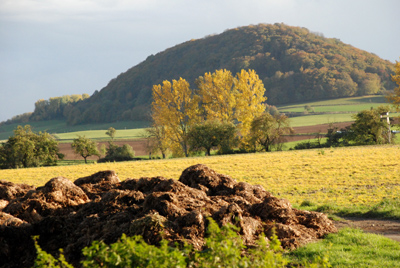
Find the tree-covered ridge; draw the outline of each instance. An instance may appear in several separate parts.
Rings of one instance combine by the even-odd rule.
[[[396,86],[391,80],[394,68],[393,63],[381,59],[375,55],[346,44],[337,39],[324,37],[320,34],[311,32],[305,28],[288,26],[283,24],[261,24],[231,29],[217,35],[208,36],[202,39],[188,41],[151,56],[144,61],[111,80],[108,85],[85,101],[80,102],[63,114],[69,124],[77,124],[89,122],[108,122],[120,120],[136,120],[145,118],[149,112],[152,99],[152,86],[166,80],[178,79],[183,76],[194,88],[196,79],[205,73],[220,69],[226,69],[235,74],[242,69],[252,69],[256,71],[265,86],[269,104],[275,104],[382,93],[386,90],[391,90]]]
[[[71,95],[66,95],[59,97],[53,97],[47,100],[41,99],[35,102],[35,107],[34,112],[26,113],[19,115],[15,116],[11,119],[0,123],[0,127],[3,124],[22,123],[26,123],[35,121],[54,120],[62,120],[66,118],[71,114],[71,109],[73,109],[73,105],[80,101],[81,101],[90,97],[88,94],[75,94]]]

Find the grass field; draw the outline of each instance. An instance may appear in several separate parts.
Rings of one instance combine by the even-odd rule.
[[[345,228],[337,234],[330,234],[324,239],[316,243],[311,243],[292,252],[290,254],[298,259],[308,261],[318,258],[322,258],[325,256],[333,267],[351,267],[355,268],[372,267],[388,267],[386,268],[400,267],[400,243],[379,235],[364,233],[362,230]],[[331,267],[329,266],[319,266],[322,267]]]
[[[328,207],[329,209],[354,210],[362,211],[368,209],[384,200],[397,200],[400,196],[400,165],[398,161],[400,154],[400,146],[391,145],[387,146],[371,146],[328,149],[274,152],[270,153],[246,154],[161,160],[124,162],[52,167],[32,168],[8,170],[0,170],[0,179],[18,183],[25,183],[38,186],[43,185],[52,177],[63,176],[72,180],[92,174],[99,171],[111,169],[117,172],[120,179],[159,176],[178,179],[182,171],[189,166],[200,163],[205,164],[220,173],[229,175],[239,181],[243,181],[253,184],[259,184],[276,196],[288,199],[293,204],[299,207],[302,203],[311,201],[315,205]]]
[[[68,126],[65,121],[57,120],[49,120],[51,121],[33,122],[28,123],[32,126],[32,130],[36,132],[43,131],[53,134],[61,134],[74,132],[91,131],[98,130],[104,134],[109,127],[113,127],[118,130],[125,130],[143,128],[148,127],[149,123],[144,121],[126,121],[110,123],[94,124],[84,125]],[[13,135],[13,130],[17,128],[18,125],[25,125],[23,124],[12,124],[8,125],[4,125],[0,126],[0,141],[8,139],[8,137]],[[75,137],[76,134],[70,134]]]
[[[107,130],[91,130],[87,131],[81,131],[65,133],[58,133],[53,135],[61,142],[72,142],[73,139],[77,138],[78,135],[87,137],[88,138],[95,140],[110,140],[109,136],[105,134]],[[115,139],[119,140],[126,139],[134,139],[143,138],[143,137],[145,133],[145,129],[143,128],[139,128],[137,129],[127,129],[117,130],[115,134]]]
[[[381,105],[388,105],[384,96],[380,95],[378,96],[368,96],[345,98],[341,98],[330,100],[319,101],[303,103],[287,105],[278,106],[277,108],[282,112],[304,112],[305,108],[303,108],[307,105],[314,109],[315,112],[357,112],[363,110],[370,109],[371,107],[375,108]]]
[[[353,114],[348,113],[346,114],[330,114],[314,115],[302,116],[294,117],[290,118],[290,123],[291,127],[310,126],[322,124],[338,123],[343,122],[349,122],[354,121],[353,117],[351,117],[355,115]]]

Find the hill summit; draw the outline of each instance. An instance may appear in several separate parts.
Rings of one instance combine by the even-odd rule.
[[[195,79],[207,72],[213,72],[218,69],[228,69],[234,74],[243,69],[254,69],[262,80],[266,89],[267,102],[274,105],[287,103],[373,94],[380,94],[387,90],[392,90],[396,85],[390,80],[394,67],[390,61],[383,60],[377,56],[344,43],[334,38],[326,38],[321,34],[311,32],[305,28],[288,26],[284,24],[259,24],[227,30],[223,33],[185,42],[154,55],[150,55],[147,59],[111,80],[108,85],[88,98],[76,103],[62,114],[69,124],[76,124],[110,122],[122,120],[143,120],[149,112],[152,95],[152,86],[166,80],[184,78],[195,88]]]

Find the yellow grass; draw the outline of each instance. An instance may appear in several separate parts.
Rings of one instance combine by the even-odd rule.
[[[159,176],[178,179],[182,171],[189,166],[200,163],[205,164],[220,173],[229,175],[237,180],[261,185],[267,190],[277,196],[288,199],[293,204],[299,204],[306,199],[318,204],[334,204],[342,206],[373,204],[378,202],[385,198],[394,198],[400,196],[400,146],[374,146],[294,151],[220,156],[162,160],[110,163],[68,166],[5,170],[0,170],[0,179],[18,183],[25,183],[37,186],[43,185],[50,179],[57,176],[63,176],[73,180],[103,170],[111,169],[116,171],[120,179]]]

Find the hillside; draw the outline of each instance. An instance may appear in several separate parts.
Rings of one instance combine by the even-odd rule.
[[[78,102],[63,112],[64,119],[71,125],[87,123],[113,122],[124,120],[143,120],[149,112],[152,86],[166,80],[184,78],[190,82],[191,86],[195,88],[195,79],[207,72],[212,72],[218,69],[228,69],[234,74],[242,69],[254,69],[263,81],[266,89],[267,103],[273,105],[298,102],[382,93],[386,90],[392,90],[396,85],[390,80],[394,67],[390,61],[386,61],[371,53],[366,52],[333,38],[326,38],[321,34],[311,32],[307,29],[279,24],[261,24],[231,29],[217,35],[208,36],[202,39],[188,41],[154,55],[111,80],[107,86],[96,92],[89,98]],[[31,118],[39,119],[35,110]]]

